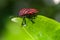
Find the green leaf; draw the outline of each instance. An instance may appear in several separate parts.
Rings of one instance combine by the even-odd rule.
[[[32,23],[27,17],[26,20],[26,26],[22,26],[21,24],[22,22],[22,18],[16,17],[15,21],[14,22],[10,21],[6,23],[6,33],[4,33],[4,40],[60,40],[60,23],[59,23],[52,19],[48,18],[44,16],[39,15],[34,19],[32,20],[36,23]]]

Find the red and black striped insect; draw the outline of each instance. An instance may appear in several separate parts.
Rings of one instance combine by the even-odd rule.
[[[35,16],[38,11],[36,9],[32,8],[24,8],[19,11],[19,16],[24,18],[23,19],[22,25],[26,24],[26,22],[25,18],[27,17],[28,18],[34,23],[32,19],[34,18],[32,17],[36,17]]]
[[[30,8],[24,8],[19,11],[19,16],[31,15],[32,15],[38,12],[36,9]]]

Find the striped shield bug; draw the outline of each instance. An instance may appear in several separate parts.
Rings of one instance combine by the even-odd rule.
[[[36,10],[38,9],[32,8],[22,8],[19,12],[19,16],[23,18],[22,26],[23,25],[27,24],[26,23],[26,18],[25,20],[26,17],[30,19],[32,22],[33,23],[35,22],[32,20],[36,15],[38,11]]]

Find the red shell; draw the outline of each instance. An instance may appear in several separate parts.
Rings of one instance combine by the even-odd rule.
[[[24,8],[19,11],[19,16],[23,16],[27,14],[29,15],[32,14],[39,12],[35,9],[33,8]]]

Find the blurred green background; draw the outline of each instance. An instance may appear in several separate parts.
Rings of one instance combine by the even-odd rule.
[[[39,15],[43,15],[58,21],[59,23],[60,21],[60,1],[58,0],[59,1],[53,0],[0,0],[0,35],[1,33],[0,38],[2,36],[3,32],[4,29],[5,31],[5,25],[7,21],[5,21],[9,18],[11,17],[9,16],[17,16],[20,9],[23,8],[35,8],[39,10]]]

